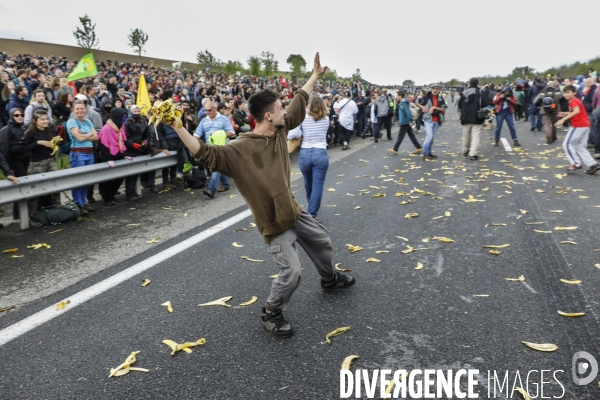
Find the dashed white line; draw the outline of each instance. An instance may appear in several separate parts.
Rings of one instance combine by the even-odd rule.
[[[502,143],[505,150],[507,151],[511,151],[513,150],[511,146],[509,144],[506,138],[502,138],[500,139]]]

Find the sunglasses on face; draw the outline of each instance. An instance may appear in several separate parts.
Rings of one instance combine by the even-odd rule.
[[[13,115],[15,118],[22,117],[23,117],[23,114],[13,114]]]

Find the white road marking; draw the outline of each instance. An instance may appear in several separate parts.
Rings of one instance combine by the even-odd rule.
[[[506,138],[502,138],[500,139],[502,143],[505,150],[507,151],[511,151],[513,150],[511,146],[509,144]]]
[[[45,323],[59,316],[63,315],[76,307],[139,274],[182,252],[233,225],[252,215],[249,209],[224,221],[219,224],[195,235],[108,278],[92,286],[64,299],[64,301],[68,300],[71,302],[61,311],[56,311],[56,303],[0,331],[0,346],[1,346]]]
[[[525,282],[522,282],[523,285],[529,289],[532,293],[536,294],[539,292],[537,292],[529,285]]]

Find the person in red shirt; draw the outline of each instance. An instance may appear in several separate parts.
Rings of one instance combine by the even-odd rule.
[[[562,126],[567,120],[571,120],[571,127],[568,132],[563,143],[563,148],[571,164],[566,170],[572,172],[583,169],[582,162],[590,167],[585,172],[588,174],[593,174],[600,170],[600,166],[593,158],[586,148],[587,141],[591,124],[584,107],[581,101],[575,97],[576,88],[570,84],[563,89],[563,96],[569,103],[569,112],[561,112],[557,114],[561,119],[557,121],[555,125],[557,128]]]

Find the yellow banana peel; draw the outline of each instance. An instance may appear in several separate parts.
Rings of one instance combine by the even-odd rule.
[[[162,342],[171,348],[172,352],[171,354],[172,356],[179,351],[183,351],[189,354],[192,353],[191,347],[201,346],[206,344],[206,338],[201,338],[194,342],[187,342],[179,344],[171,340],[163,340]]]
[[[580,317],[585,315],[585,312],[570,313],[566,313],[559,310],[558,313],[559,315],[567,317]]]
[[[168,310],[169,313],[172,313],[173,311],[172,305],[170,301],[168,301],[160,305],[162,306],[166,306]]]
[[[252,297],[249,301],[239,304],[241,306],[246,306],[250,305],[254,303],[258,300],[258,297],[254,296],[252,296]]]
[[[198,304],[199,308],[201,306],[213,306],[218,305],[227,307],[231,307],[230,305],[226,303],[227,301],[231,300],[233,296],[228,296],[211,302],[200,304]]]
[[[546,352],[552,352],[558,350],[558,347],[554,344],[549,343],[541,344],[534,343],[523,341],[522,342],[522,343],[531,348],[539,351]]]
[[[331,344],[330,338],[342,334],[351,329],[350,325],[346,327],[344,327],[338,328],[333,331],[329,332],[326,336],[326,340],[328,344]]]
[[[359,358],[359,356],[355,355],[349,355],[351,356],[347,356],[344,360],[341,367],[341,370],[349,370],[351,365],[354,360]]]

